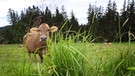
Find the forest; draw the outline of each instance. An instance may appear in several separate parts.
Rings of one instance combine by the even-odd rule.
[[[128,35],[129,33],[132,34],[133,39],[131,40],[134,41],[135,29],[135,1],[133,0],[127,0],[129,1],[124,0],[123,5],[123,7],[119,13],[117,10],[117,4],[115,1],[113,2],[110,0],[109,1],[107,5],[107,8],[103,8],[102,6],[98,7],[90,3],[88,7],[87,16],[88,23],[84,24],[79,24],[78,20],[73,11],[71,11],[71,16],[72,17],[68,18],[67,13],[63,4],[60,9],[57,7],[56,6],[55,14],[52,13],[50,9],[46,6],[45,10],[43,11],[37,6],[28,7],[26,10],[22,10],[20,14],[14,10],[10,8],[9,7],[8,16],[8,21],[9,21],[11,25],[4,27],[0,28],[0,44],[13,44],[22,43],[23,37],[29,30],[32,27],[37,27],[42,23],[44,22],[51,26],[55,25],[56,26],[60,29],[63,28],[61,31],[64,33],[68,31],[73,31],[78,32],[81,34],[85,34],[89,36],[87,39],[90,40],[91,38],[91,40],[95,39],[94,42],[102,42],[106,41],[111,42],[116,42],[120,41],[125,42],[129,40]],[[70,34],[73,35],[75,34]],[[81,42],[81,37],[80,40]],[[64,24],[64,28],[63,26]]]

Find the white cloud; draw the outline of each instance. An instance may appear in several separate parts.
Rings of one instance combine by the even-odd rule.
[[[0,18],[0,23],[1,27],[8,25],[9,25],[9,21],[8,23],[7,18]]]
[[[8,18],[7,17],[9,8],[10,8],[18,12],[22,11],[20,10],[25,10],[23,9],[29,6],[31,6],[37,4],[36,0],[1,0],[0,3],[1,14],[0,15],[0,27],[2,27],[8,25],[9,25]]]

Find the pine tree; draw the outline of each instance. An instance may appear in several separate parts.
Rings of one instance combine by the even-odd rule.
[[[60,13],[58,8],[57,6],[55,15],[53,15],[53,21],[54,25],[55,25],[59,28],[61,28],[64,22],[64,18],[62,14],[63,13]]]
[[[12,26],[11,25],[12,32],[9,28],[9,30],[7,29],[6,33],[8,31],[11,33],[9,34],[11,35],[7,34],[5,36],[7,39],[8,41],[8,37],[10,37],[10,35],[13,36],[13,37],[12,41],[16,43],[19,43],[19,39],[20,35],[19,37],[20,33],[17,31],[19,31],[18,28],[20,27],[17,23],[19,22],[19,18],[18,13],[11,9],[9,9],[9,13],[8,18],[9,16],[9,22],[10,22]],[[9,44],[10,42],[10,38],[9,39]],[[18,32],[18,33],[17,34],[17,32]]]
[[[78,22],[74,15],[73,10],[71,13],[71,19],[70,17],[69,23],[71,26],[72,27],[71,30],[76,31],[78,31],[80,29],[78,28],[79,26]]]
[[[50,25],[52,25],[52,14],[48,7],[46,7],[45,12],[41,15],[43,16],[42,19],[42,24],[44,22]]]
[[[118,31],[117,27],[118,29],[118,12],[116,11],[117,7],[115,2],[111,3],[111,0],[109,0],[109,1],[106,13],[105,14],[105,20],[104,29],[104,33],[103,38],[108,40],[109,41],[113,41],[113,38],[114,40]]]

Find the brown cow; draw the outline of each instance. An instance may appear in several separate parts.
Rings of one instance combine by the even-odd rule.
[[[30,29],[30,33],[27,33],[23,38],[24,44],[26,45],[26,49],[28,50],[29,57],[31,57],[31,53],[37,53],[39,56],[41,60],[42,63],[43,61],[43,57],[42,54],[44,53],[42,53],[44,49],[46,52],[47,46],[47,42],[46,41],[49,36],[49,32],[53,32],[57,31],[57,27],[56,26],[52,26],[51,28],[47,25],[49,24],[43,23],[37,28],[32,28]],[[38,32],[35,32],[36,31]]]

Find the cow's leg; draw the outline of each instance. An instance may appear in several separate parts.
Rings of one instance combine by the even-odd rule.
[[[43,59],[42,52],[38,52],[38,54],[41,60],[41,64],[43,61]]]
[[[43,49],[43,54],[46,55],[46,48]]]

